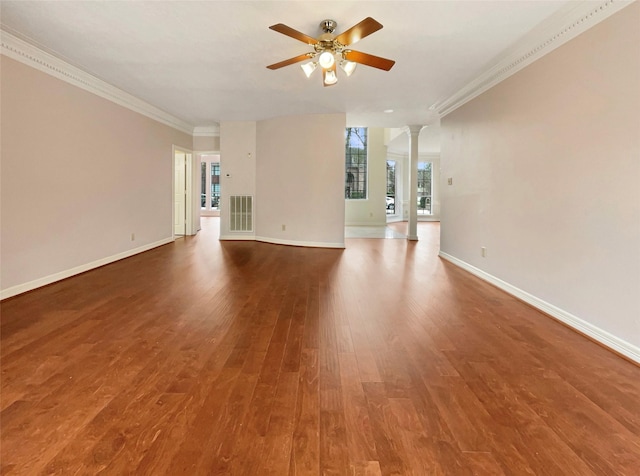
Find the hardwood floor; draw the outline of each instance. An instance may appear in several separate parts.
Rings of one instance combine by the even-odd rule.
[[[199,234],[3,302],[1,320],[1,474],[284,475],[290,474],[363,475],[640,475],[640,369],[502,292],[437,257],[439,224],[419,224],[420,241],[352,239],[345,250],[295,248],[252,242],[218,242],[217,219],[208,218]]]

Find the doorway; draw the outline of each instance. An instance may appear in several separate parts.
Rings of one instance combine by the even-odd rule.
[[[196,153],[196,163],[200,162],[200,216],[220,216],[221,201],[220,159],[220,155],[211,153]]]
[[[192,153],[187,151],[178,149],[174,147],[173,200],[173,234],[176,236],[183,236],[192,234],[193,222],[193,195],[192,191],[193,187],[193,174]]]
[[[395,160],[386,160],[386,200],[385,204],[387,217],[392,217],[397,215],[398,205],[399,205],[397,192],[396,167],[397,164]]]

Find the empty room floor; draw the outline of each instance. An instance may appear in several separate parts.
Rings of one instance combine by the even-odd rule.
[[[640,464],[640,368],[614,354],[497,289],[438,258],[439,224],[419,223],[419,242],[396,239],[348,239],[345,250],[291,247],[254,242],[219,242],[217,218],[202,218],[203,230],[197,235],[1,302],[1,474],[285,475],[290,474],[322,475],[637,475]]]

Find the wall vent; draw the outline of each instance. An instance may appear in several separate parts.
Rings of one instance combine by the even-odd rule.
[[[253,231],[253,224],[252,213],[253,209],[252,196],[230,196],[230,231],[243,232],[248,232]]]

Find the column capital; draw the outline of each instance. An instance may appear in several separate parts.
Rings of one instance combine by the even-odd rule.
[[[408,125],[403,128],[405,132],[409,135],[418,135],[420,132],[425,126],[423,125]]]

